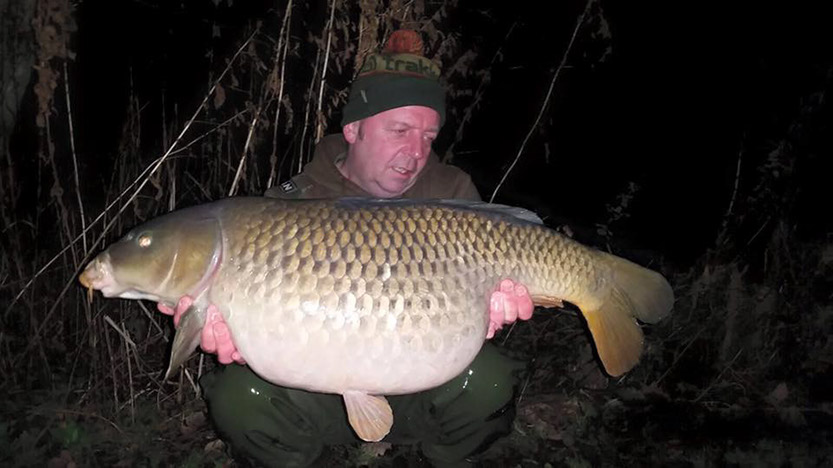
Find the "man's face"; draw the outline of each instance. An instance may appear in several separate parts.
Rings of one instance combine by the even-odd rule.
[[[348,155],[340,169],[343,175],[374,196],[384,198],[398,197],[414,184],[417,176],[424,167],[431,149],[431,145],[439,132],[439,114],[431,108],[422,106],[406,106],[385,111],[362,120],[345,125],[343,129],[345,138],[349,144]]]

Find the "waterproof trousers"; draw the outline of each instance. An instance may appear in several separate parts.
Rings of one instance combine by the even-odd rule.
[[[232,364],[218,369],[204,376],[200,382],[206,398],[210,416],[222,438],[230,445],[235,454],[240,454],[264,466],[301,467],[320,465],[327,445],[361,442],[349,425],[341,395],[313,393],[274,385],[261,379],[246,367]],[[515,393],[523,365],[502,355],[493,345],[486,343],[468,369],[451,381],[439,387],[414,394],[387,397],[394,413],[394,426],[384,441],[399,444],[419,444],[425,457],[437,466],[462,466],[468,456],[476,453],[501,436],[509,433],[514,415]]]

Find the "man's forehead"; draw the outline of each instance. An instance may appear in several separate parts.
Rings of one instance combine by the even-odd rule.
[[[424,128],[428,130],[438,131],[439,127],[439,114],[433,109],[427,107],[417,106],[409,106],[389,110],[375,115],[383,123],[388,124]]]
[[[403,119],[391,119],[384,123],[390,126],[402,127],[415,128],[422,129],[426,131],[431,131],[435,132],[439,131],[438,125],[428,125],[424,127],[417,122],[411,120]]]

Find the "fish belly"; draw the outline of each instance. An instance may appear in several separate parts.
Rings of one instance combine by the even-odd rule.
[[[381,291],[395,283],[401,287],[402,280],[394,282],[386,280],[376,292],[360,286],[337,293],[338,300],[322,308],[320,295],[310,294],[299,301],[293,299],[283,300],[293,293],[279,287],[280,294],[262,296],[243,285],[230,291],[228,305],[224,312],[238,350],[255,372],[275,384],[314,391],[336,393],[353,390],[379,394],[405,394],[435,387],[458,375],[473,359],[483,344],[488,324],[486,291],[471,292],[483,288],[461,289],[458,299],[442,293],[443,300],[421,298],[427,303],[417,306],[400,294],[385,294]],[[453,308],[440,308],[443,303],[460,305]]]

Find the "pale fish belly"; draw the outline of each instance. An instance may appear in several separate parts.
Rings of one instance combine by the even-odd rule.
[[[250,367],[264,379],[279,385],[327,393],[342,393],[349,390],[358,390],[373,394],[399,394],[412,393],[437,386],[455,377],[472,361],[484,342],[488,319],[486,310],[488,292],[483,288],[468,288],[462,301],[469,305],[458,313],[449,314],[450,319],[430,315],[424,310],[385,310],[384,305],[373,308],[369,299],[359,300],[369,308],[320,310],[315,311],[294,309],[272,302],[254,304],[249,296],[234,294],[223,311],[238,348]],[[342,302],[352,304],[354,294],[347,292]],[[372,302],[384,304],[386,298],[381,297]]]

